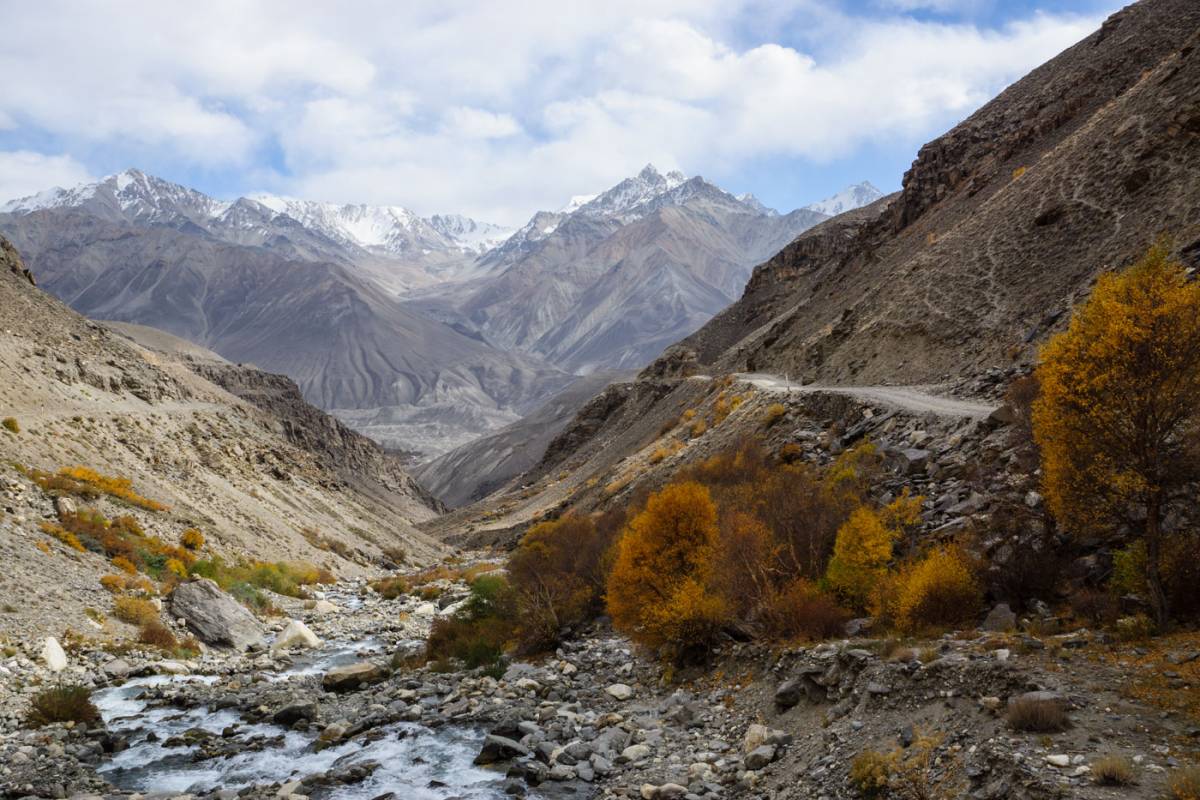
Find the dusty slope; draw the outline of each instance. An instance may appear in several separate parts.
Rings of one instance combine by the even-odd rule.
[[[112,598],[98,588],[97,577],[113,569],[100,555],[73,552],[40,532],[36,523],[53,516],[53,505],[13,465],[52,470],[75,464],[130,478],[139,492],[171,507],[163,513],[134,511],[148,531],[174,543],[187,526],[201,527],[213,549],[230,557],[241,554],[260,559],[299,559],[326,565],[341,575],[378,570],[388,558],[383,551],[402,546],[417,560],[432,560],[442,548],[415,530],[412,523],[436,513],[409,484],[371,481],[371,489],[348,481],[328,466],[328,453],[309,450],[288,441],[283,420],[231,395],[163,352],[146,350],[81,317],[30,284],[14,269],[15,251],[5,249],[0,270],[0,416],[17,419],[21,432],[0,431],[0,491],[5,512],[0,518],[0,555],[7,566],[0,577],[0,594],[23,601],[0,615],[0,633],[85,627],[82,607],[107,608]],[[311,543],[301,532],[306,527],[342,545],[346,559]],[[129,511],[100,503],[109,516]]]

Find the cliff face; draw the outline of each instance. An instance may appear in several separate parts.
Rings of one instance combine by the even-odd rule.
[[[1098,31],[1023,78],[958,126],[921,148],[897,195],[814,228],[757,269],[741,299],[678,347],[695,352],[695,370],[788,372],[807,381],[859,383],[927,383],[1031,360],[1039,343],[1086,293],[1098,272],[1127,265],[1164,232],[1173,237],[1181,258],[1195,260],[1200,250],[1200,163],[1197,131],[1200,126],[1200,5],[1188,0],[1144,0],[1114,15]],[[680,353],[670,351],[647,374],[669,374]]]

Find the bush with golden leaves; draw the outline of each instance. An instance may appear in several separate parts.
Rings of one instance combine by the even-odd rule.
[[[705,655],[710,643],[728,618],[727,605],[711,588],[719,540],[716,508],[707,489],[694,481],[669,485],[649,497],[645,509],[630,521],[618,545],[616,559],[608,583],[608,606],[615,626],[637,642],[679,661]]]
[[[900,630],[908,632],[969,625],[975,621],[982,604],[982,594],[970,563],[958,546],[936,547],[917,561],[902,568],[896,578],[894,621]]]

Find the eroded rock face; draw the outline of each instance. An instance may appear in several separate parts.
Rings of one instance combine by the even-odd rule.
[[[243,650],[262,643],[264,638],[264,628],[249,610],[219,588],[216,583],[208,579],[196,579],[179,585],[170,595],[170,610],[173,615],[183,619],[191,630],[206,644]]]

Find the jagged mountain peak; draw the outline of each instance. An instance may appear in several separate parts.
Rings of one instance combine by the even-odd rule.
[[[833,216],[868,205],[885,195],[869,181],[864,181],[845,188],[836,194],[816,203],[805,206],[805,209]]]

